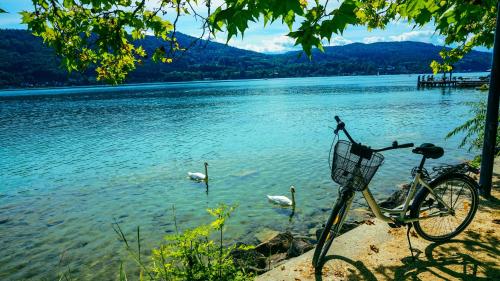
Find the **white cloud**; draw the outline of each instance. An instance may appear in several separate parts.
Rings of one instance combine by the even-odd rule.
[[[301,50],[301,46],[295,46],[295,42],[294,39],[284,35],[280,35],[272,36],[273,35],[265,36],[260,35],[258,36],[253,36],[247,37],[243,40],[238,38],[234,38],[229,41],[228,45],[238,48],[243,49],[254,51],[262,53],[282,53],[295,50]],[[333,36],[329,42],[325,40],[323,43],[324,46],[341,46],[353,43],[354,41],[345,38],[341,36]],[[212,40],[224,44],[227,43],[223,37],[218,37]]]
[[[444,43],[443,38],[437,35],[435,35],[435,31],[431,30],[413,30],[411,31],[405,32],[398,34],[393,35],[377,36],[368,36],[363,38],[362,41],[363,43],[367,44],[379,42],[390,42],[395,41],[399,42],[404,41],[412,41],[423,42],[427,43],[440,44]]]
[[[341,46],[353,43],[353,41],[345,38],[341,36],[336,36],[331,38],[330,42],[325,42],[322,44],[329,46]]]
[[[385,37],[381,36],[370,36],[363,38],[363,43],[367,44],[379,42],[387,41]]]
[[[416,41],[429,42],[431,41],[431,37],[433,36],[435,32],[431,30],[412,30],[414,31],[405,32],[401,34],[397,35],[389,36],[390,41]]]
[[[239,48],[264,53],[280,53],[292,50],[297,49],[297,46],[294,46],[294,41],[292,38],[282,35],[280,36],[256,36],[251,39],[253,40],[241,40],[237,38],[231,39],[228,45]],[[225,44],[225,40],[219,39],[214,40]]]

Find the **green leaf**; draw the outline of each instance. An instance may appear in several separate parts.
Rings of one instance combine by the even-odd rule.
[[[119,280],[122,281],[127,281],[127,276],[125,272],[123,267],[123,263],[121,261],[120,265],[119,276]]]
[[[450,24],[455,22],[456,21],[454,16],[455,12],[456,5],[452,5],[444,12],[440,18],[440,20],[445,19],[446,19],[447,23]]]
[[[135,40],[141,39],[145,37],[145,35],[142,31],[138,29],[134,29],[131,33],[132,39]]]
[[[69,9],[73,7],[74,5],[74,0],[63,0],[63,7]]]
[[[432,14],[426,9],[422,9],[418,15],[414,18],[415,23],[416,23],[421,26],[425,25],[427,23],[431,20],[432,16]]]
[[[34,16],[31,12],[23,11],[24,12],[20,12],[21,18],[21,23],[25,24],[29,24],[34,20]]]
[[[291,32],[292,28],[292,27],[295,20],[295,13],[292,12],[294,11],[289,11],[283,18],[283,22],[285,22]]]
[[[421,10],[425,8],[425,1],[423,0],[410,0],[407,5],[406,7],[406,11],[409,17],[413,17],[418,16]]]

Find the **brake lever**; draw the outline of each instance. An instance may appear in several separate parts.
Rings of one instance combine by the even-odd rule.
[[[340,121],[337,125],[336,131],[338,132],[339,130],[343,130],[345,127],[345,123],[341,121],[341,123]]]
[[[330,126],[327,127],[333,130],[335,135],[339,134],[338,133],[338,130],[337,129]]]

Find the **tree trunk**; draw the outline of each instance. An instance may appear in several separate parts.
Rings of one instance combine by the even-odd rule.
[[[500,40],[498,31],[500,28],[500,1],[497,5],[497,17],[493,53],[493,58],[490,79],[490,83],[486,115],[484,139],[481,163],[481,172],[480,177],[481,195],[485,197],[490,197],[491,193],[492,183],[493,169],[495,153],[499,110],[500,82],[499,72],[500,54]]]

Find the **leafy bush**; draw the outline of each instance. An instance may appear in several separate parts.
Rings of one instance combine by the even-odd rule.
[[[446,136],[447,139],[459,134],[465,134],[462,139],[461,143],[459,145],[460,148],[467,146],[469,151],[476,149],[481,149],[483,146],[487,104],[486,101],[481,101],[475,102],[466,103],[470,106],[473,117],[468,120],[463,124],[455,128],[450,132]],[[500,146],[500,131],[498,125],[497,128],[496,147]],[[480,160],[480,156],[475,157],[471,164],[479,167]]]
[[[223,280],[234,280],[238,281],[253,280],[252,274],[245,272],[244,268],[239,268],[235,264],[231,255],[231,251],[238,249],[249,250],[250,246],[224,246],[223,241],[223,235],[225,224],[235,207],[221,204],[216,208],[207,210],[215,219],[211,224],[198,226],[198,227],[179,232],[176,224],[176,233],[165,237],[165,242],[158,247],[152,250],[152,254],[148,261],[144,261],[141,257],[139,227],[137,231],[137,252],[133,250],[124,235],[119,226],[115,225],[114,229],[125,244],[127,250],[140,269],[139,281],[144,279],[172,281],[183,280],[196,281]],[[122,266],[120,268],[120,280],[127,280],[127,276]],[[218,241],[210,239],[214,235],[218,235]],[[174,210],[174,222],[175,220],[175,208]]]

